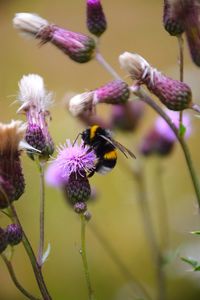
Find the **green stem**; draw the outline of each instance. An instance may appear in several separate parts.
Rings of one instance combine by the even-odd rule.
[[[43,261],[44,243],[44,227],[45,201],[45,192],[44,175],[44,171],[45,163],[40,163],[39,167],[40,177],[40,236],[38,252],[37,261],[39,266],[42,267]]]
[[[94,294],[91,283],[89,271],[87,258],[86,251],[86,238],[85,233],[86,235],[86,222],[85,218],[83,214],[80,215],[81,221],[81,250],[80,252],[82,259],[84,270],[85,276],[88,292],[88,298],[89,300],[93,300],[95,299]]]
[[[163,268],[163,258],[156,240],[153,224],[151,217],[148,201],[147,196],[143,173],[143,172],[140,165],[134,173],[134,175],[138,185],[138,201],[140,208],[146,236],[147,237],[150,248],[152,258],[156,268],[156,272],[157,292],[157,300],[165,300],[166,298],[166,285],[165,274]]]
[[[163,109],[158,106],[153,99],[150,98],[142,89],[134,88],[133,89],[135,94],[140,97],[140,99],[146,103],[152,108],[165,120],[176,136],[179,142],[185,157],[186,162],[190,173],[191,178],[194,188],[197,199],[199,210],[200,212],[200,186],[198,178],[194,168],[193,163],[189,149],[185,141],[179,134],[179,132],[174,124],[167,114],[163,111]]]
[[[32,295],[27,291],[23,288],[23,287],[19,282],[15,274],[14,268],[13,267],[11,261],[8,260],[4,254],[1,254],[1,256],[5,264],[6,265],[12,280],[15,285],[20,292],[29,299],[32,300],[42,300],[38,298],[37,298]]]
[[[132,274],[127,267],[126,267],[118,254],[109,242],[101,232],[97,225],[93,223],[89,223],[88,225],[90,229],[93,233],[95,237],[100,243],[103,247],[106,252],[119,269],[119,270],[123,275],[126,280],[133,283],[133,288],[135,293],[137,291],[138,296],[136,297],[140,299],[142,294],[142,299],[146,299],[150,300],[152,299],[143,286]]]
[[[184,75],[184,41],[182,35],[178,36],[179,53],[179,69],[180,77],[180,81],[183,82],[184,78],[183,79]],[[180,111],[179,116],[179,127],[180,129],[182,125],[183,115],[183,111]]]
[[[41,268],[38,264],[33,250],[29,241],[23,230],[23,237],[22,241],[25,249],[29,257],[38,285],[39,288],[44,300],[50,300],[52,299],[47,289],[42,273]],[[11,204],[10,207],[12,214],[11,219],[12,217],[12,221],[20,225],[21,227],[22,228],[14,206],[15,205]]]

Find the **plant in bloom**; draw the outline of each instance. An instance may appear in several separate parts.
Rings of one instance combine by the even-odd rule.
[[[69,109],[70,113],[74,116],[78,116],[86,111],[92,111],[93,107],[101,103],[111,104],[113,105],[126,103],[128,100],[130,95],[130,91],[128,85],[124,81],[120,80],[114,80],[92,91],[91,91],[76,95],[70,99],[69,104]]]
[[[165,156],[171,153],[177,140],[177,138],[175,134],[163,118],[159,116],[160,117],[157,117],[153,127],[151,128],[143,138],[141,142],[139,147],[140,149],[140,153],[144,155],[144,156],[157,155]],[[185,134],[185,138],[188,138],[191,134],[191,123],[189,114],[185,113],[184,112],[183,119],[183,123],[186,130]],[[166,112],[176,127],[179,128],[179,114],[176,112],[170,111],[166,111]]]
[[[79,63],[83,63],[87,62],[93,58],[95,48],[95,44],[94,40],[90,37],[86,35],[79,33],[73,32],[50,23],[46,20],[35,14],[27,13],[17,13],[13,20],[14,27],[25,33],[34,37],[41,40],[41,44],[46,44],[44,43],[50,42],[53,44],[67,55],[73,60]]]
[[[76,142],[73,145],[68,139],[65,145],[57,147],[57,156],[51,163],[49,167],[46,172],[46,180],[47,184],[62,188],[69,201],[73,205],[78,202],[83,202],[87,201],[90,197],[91,191],[89,181],[87,177],[88,173],[92,172],[95,168],[97,160],[97,158],[93,150],[89,146],[84,146],[82,142],[80,145]]]
[[[34,74],[28,74],[30,75],[23,76],[19,83],[19,101],[21,105],[17,112],[26,114],[27,122],[27,127],[25,137],[25,139],[29,145],[40,151],[39,156],[41,160],[47,160],[54,150],[54,145],[48,129],[47,118],[50,118],[50,114],[48,110],[49,107],[52,103],[52,94],[46,91],[42,77],[38,75]],[[34,158],[33,154],[28,154],[33,158]]]
[[[14,121],[14,120],[7,124],[0,123],[0,209],[5,208],[9,206],[14,200],[18,200],[24,192],[25,186],[24,176],[23,176],[20,158],[20,143],[24,138],[26,126],[23,122],[19,121]]]
[[[166,76],[151,66],[144,58],[137,54],[126,52],[119,56],[119,60],[122,68],[129,72],[132,79],[137,81],[137,85],[145,84],[150,91],[157,96],[162,103],[169,109],[176,111],[181,111],[187,108],[193,108],[192,97],[192,93],[190,87],[185,83],[178,80],[175,80],[171,78]]]

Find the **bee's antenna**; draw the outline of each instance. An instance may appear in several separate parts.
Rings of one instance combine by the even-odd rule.
[[[78,133],[78,134],[75,139],[72,145],[73,146],[74,146],[78,139],[81,134],[82,133]]]

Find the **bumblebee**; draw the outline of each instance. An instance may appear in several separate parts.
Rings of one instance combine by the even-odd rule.
[[[105,174],[110,171],[115,167],[117,160],[117,149],[119,149],[128,159],[128,156],[135,158],[135,155],[128,149],[112,138],[112,135],[110,131],[111,130],[105,129],[97,125],[93,125],[85,130],[80,134],[84,144],[90,146],[94,151],[98,159],[95,169],[95,170],[88,175],[90,177],[96,172],[103,174]]]

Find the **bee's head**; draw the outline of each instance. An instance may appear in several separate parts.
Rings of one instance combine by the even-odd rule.
[[[90,145],[90,131],[91,130],[87,129],[85,130],[81,133],[81,137],[84,143],[84,144],[89,145]]]

